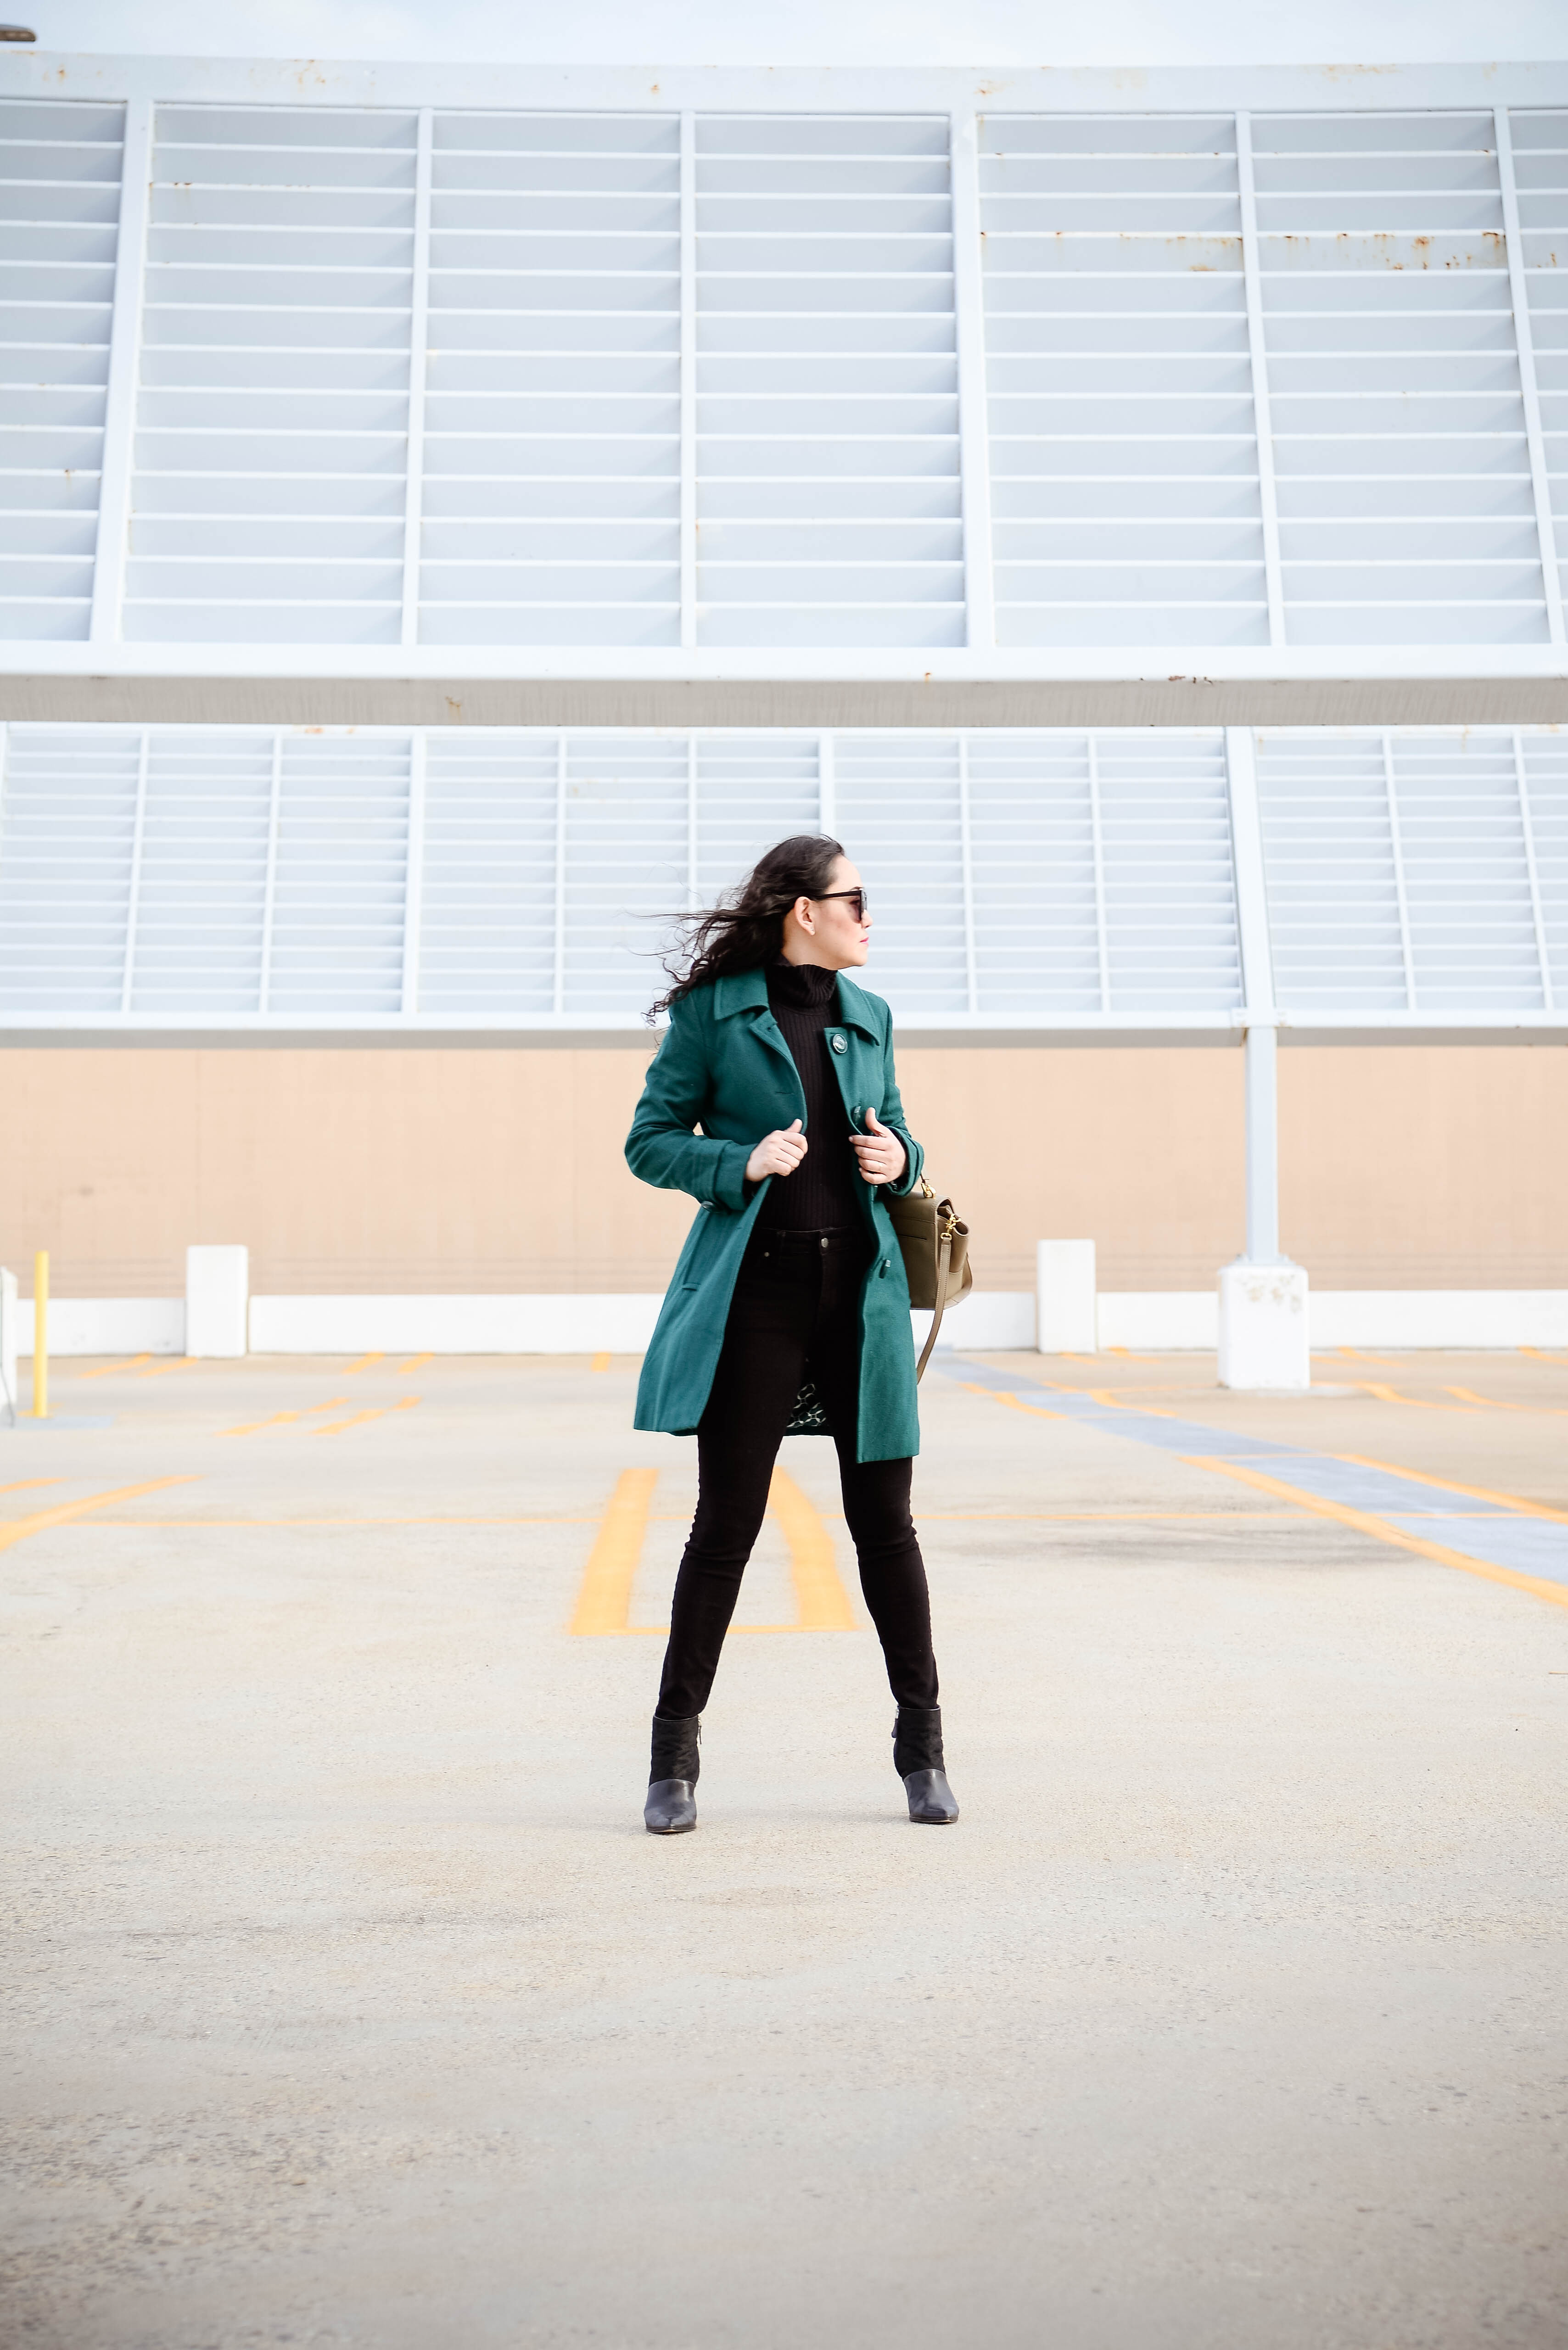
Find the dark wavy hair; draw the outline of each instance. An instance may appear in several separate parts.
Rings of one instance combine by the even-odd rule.
[[[803,835],[788,837],[767,850],[736,889],[724,893],[715,907],[680,918],[686,935],[663,961],[671,985],[645,1015],[650,1023],[692,992],[730,973],[752,970],[771,962],[781,951],[784,916],[800,897],[820,898],[829,886],[834,862],[845,853],[839,842],[823,836]]]

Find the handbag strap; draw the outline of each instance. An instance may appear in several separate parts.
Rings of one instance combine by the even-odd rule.
[[[952,1249],[952,1233],[950,1226],[941,1232],[939,1246],[935,1304],[931,1324],[917,1367],[917,1386],[922,1377],[938,1336],[945,1309]]]

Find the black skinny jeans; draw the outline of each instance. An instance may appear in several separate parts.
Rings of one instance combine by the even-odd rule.
[[[858,1298],[871,1248],[865,1231],[782,1234],[756,1230],[737,1278],[711,1396],[698,1429],[700,1500],[675,1586],[670,1632],[657,1710],[665,1718],[689,1718],[706,1705],[744,1569],[763,1520],[773,1469],[803,1378],[809,1370],[835,1433],[846,1519],[856,1547],[865,1600],[881,1641],[893,1695],[901,1706],[935,1708],[939,1698],[925,1569],[909,1511],[912,1462],[907,1458],[860,1464],[856,1461],[859,1355]]]

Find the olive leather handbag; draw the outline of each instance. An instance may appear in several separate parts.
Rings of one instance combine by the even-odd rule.
[[[968,1254],[969,1228],[957,1215],[950,1199],[939,1199],[922,1175],[918,1191],[886,1201],[898,1241],[906,1269],[911,1306],[932,1311],[932,1322],[917,1366],[917,1382],[923,1374],[949,1304],[959,1305],[973,1286],[973,1275]]]

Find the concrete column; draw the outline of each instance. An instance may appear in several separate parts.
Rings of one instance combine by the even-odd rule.
[[[1219,1381],[1224,1388],[1297,1392],[1310,1387],[1309,1290],[1306,1271],[1282,1256],[1279,1241],[1278,1167],[1277,1040],[1273,1025],[1250,1026],[1245,1037],[1246,1253],[1219,1274]]]
[[[188,1357],[227,1358],[247,1354],[248,1284],[248,1249],[242,1245],[201,1245],[187,1249],[185,1352]]]
[[[1222,1268],[1219,1275],[1219,1382],[1227,1388],[1290,1392],[1306,1390],[1311,1382],[1308,1282],[1305,1269],[1281,1260],[1272,1264],[1254,1264],[1242,1258]]]
[[[1097,1350],[1096,1243],[1092,1240],[1041,1241],[1037,1243],[1036,1347],[1043,1353],[1092,1353]]]

